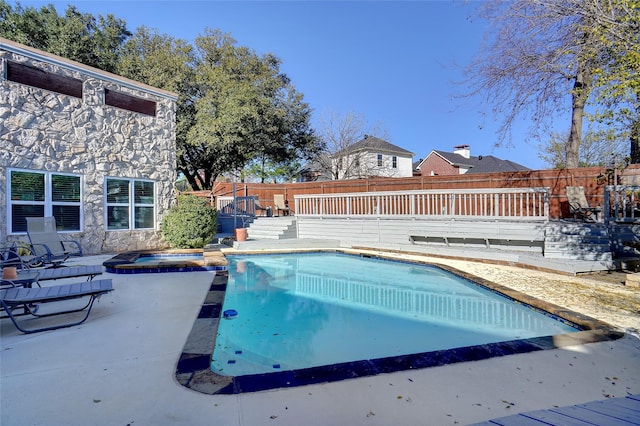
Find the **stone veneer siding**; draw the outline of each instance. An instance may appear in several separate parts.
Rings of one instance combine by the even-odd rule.
[[[165,247],[158,225],[174,199],[174,183],[176,178],[175,117],[175,94],[156,95],[143,84],[139,90],[134,82],[106,73],[104,81],[97,76],[101,71],[86,67],[91,72],[83,73],[80,64],[68,68],[56,64],[63,58],[54,57],[59,61],[48,62],[45,54],[44,60],[39,60],[0,48],[0,242],[7,240],[27,240],[27,235],[8,235],[7,168],[18,168],[39,171],[74,173],[83,175],[84,191],[84,228],[82,232],[65,234],[65,239],[79,240],[86,254],[92,254]],[[107,231],[105,224],[105,177],[119,177],[133,179],[146,179],[155,181],[156,230],[129,230]],[[8,60],[84,81],[82,99],[7,81],[6,70]],[[157,103],[155,117],[104,105],[104,89],[113,90]]]

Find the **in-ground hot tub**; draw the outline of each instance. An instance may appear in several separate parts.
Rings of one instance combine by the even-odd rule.
[[[184,250],[147,250],[133,251],[121,253],[104,262],[106,272],[120,274],[175,272],[209,271],[226,270],[226,259],[220,254],[219,250],[186,249]]]

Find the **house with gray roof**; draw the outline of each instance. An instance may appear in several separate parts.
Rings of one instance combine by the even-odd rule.
[[[353,179],[377,177],[413,177],[413,159],[414,153],[374,136],[364,135],[363,139],[332,155],[331,159],[333,163],[334,179]]]
[[[503,160],[491,155],[470,156],[470,145],[459,145],[454,147],[454,152],[447,152],[438,150],[434,150],[424,159],[417,164],[416,168],[422,176],[470,174],[504,172],[526,171],[531,169],[509,160]]]

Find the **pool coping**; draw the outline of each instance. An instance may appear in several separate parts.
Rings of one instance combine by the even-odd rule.
[[[156,273],[173,272],[212,271],[217,271],[226,269],[226,261],[219,250],[214,249],[172,249],[150,250],[137,250],[120,253],[107,261],[103,262],[106,272],[118,274]],[[166,254],[175,255],[177,259],[165,260],[166,259],[156,262],[149,262],[142,264],[135,262],[139,257]],[[183,259],[178,258],[182,255],[187,256],[203,253],[203,260]]]
[[[342,363],[296,370],[241,376],[224,376],[214,373],[210,367],[228,279],[228,271],[217,271],[177,363],[175,377],[180,384],[195,391],[206,394],[235,394],[324,383],[420,368],[425,368],[558,348],[620,339],[625,335],[623,331],[604,322],[528,295],[446,265],[437,263],[403,258],[396,253],[373,252],[365,250],[345,249],[308,249],[296,250],[232,251],[228,254],[270,254],[300,252],[329,252],[350,254],[423,265],[432,265],[472,281],[488,289],[499,293],[518,302],[526,304],[551,316],[579,326],[581,331],[557,335],[508,341],[414,354]]]

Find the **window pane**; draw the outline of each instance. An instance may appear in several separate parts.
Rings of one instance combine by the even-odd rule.
[[[154,211],[153,207],[135,207],[135,229],[148,228],[154,228]]]
[[[134,183],[134,199],[136,204],[154,204],[154,182],[136,181]]]
[[[44,205],[18,205],[14,204],[11,206],[12,212],[12,217],[11,232],[15,233],[18,232],[26,232],[27,228],[26,217],[44,217]]]
[[[80,178],[77,176],[51,175],[52,191],[52,201],[79,202],[80,200]]]
[[[11,199],[14,201],[18,200],[23,201],[34,201],[43,202],[45,199],[45,176],[41,173],[35,173],[16,171],[12,171],[10,179],[11,181]]]
[[[107,206],[107,228],[111,230],[129,229],[129,208],[126,206]]]
[[[80,206],[63,206],[53,205],[53,215],[56,220],[57,229],[65,231],[80,231]]]
[[[107,181],[107,203],[129,203],[129,180],[109,179]]]

